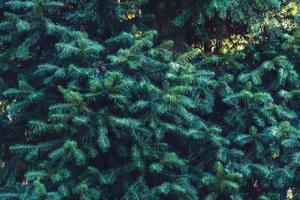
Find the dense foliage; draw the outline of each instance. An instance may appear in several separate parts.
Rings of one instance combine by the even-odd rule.
[[[0,7],[0,200],[43,200],[75,199],[90,200],[240,200],[275,200],[300,199],[300,130],[300,78],[300,30],[298,26],[298,2],[293,0],[193,0],[181,1],[127,0],[2,0]]]

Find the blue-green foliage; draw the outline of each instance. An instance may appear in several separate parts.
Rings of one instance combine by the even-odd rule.
[[[298,168],[300,164],[299,141],[299,48],[300,36],[299,31],[284,33],[276,28],[265,42],[248,46],[245,50],[219,55],[200,55],[196,49],[188,52],[172,53],[173,41],[160,42],[158,32],[139,26],[131,26],[131,22],[120,21],[119,17],[128,4],[123,2],[87,0],[69,1],[7,0],[0,3],[0,65],[0,109],[0,199],[40,200],[73,199],[91,200],[95,199],[104,200],[202,200],[253,199],[267,200],[286,199],[288,189],[293,189],[295,199],[299,189]],[[239,1],[232,3],[225,1],[211,1],[205,13],[206,17],[216,15],[225,20],[227,13],[239,16],[238,22],[244,22],[247,18],[245,6],[259,7],[257,13],[280,6],[280,1]],[[186,20],[196,13],[183,10]],[[145,1],[137,1],[134,8],[141,6]],[[181,15],[174,21],[180,24]]]

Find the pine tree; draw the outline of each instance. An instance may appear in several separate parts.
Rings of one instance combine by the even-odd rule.
[[[263,1],[226,0],[196,1],[150,1],[45,0],[5,0],[0,3],[0,93],[0,199],[41,200],[47,199],[152,200],[228,200],[232,199],[267,200],[299,199],[300,194],[298,169],[300,164],[299,137],[299,58],[300,32],[298,27],[297,2],[281,0]],[[166,35],[161,25],[172,29],[177,35]],[[243,43],[242,49],[232,42]]]
[[[225,122],[221,128],[227,133],[225,137],[229,140],[229,146],[225,147],[218,153],[219,159],[227,163],[227,167],[237,171],[243,175],[243,184],[240,185],[240,191],[243,197],[247,199],[286,199],[288,188],[293,188],[294,192],[299,190],[293,187],[298,184],[298,166],[297,162],[298,154],[298,142],[299,112],[298,107],[295,103],[299,86],[299,73],[297,68],[298,62],[297,47],[299,43],[298,29],[291,34],[283,34],[280,31],[273,35],[272,40],[262,43],[258,45],[250,46],[244,52],[228,54],[221,56],[212,56],[205,58],[198,63],[199,66],[215,67],[219,85],[218,92],[221,97],[218,108],[213,114],[214,121],[221,121]]]
[[[12,129],[22,136],[6,145],[2,168],[3,174],[3,185],[0,197],[6,199],[14,198],[21,199],[152,199],[160,196],[181,198],[198,199],[197,192],[192,185],[189,176],[189,161],[179,157],[193,151],[183,141],[198,141],[212,126],[197,115],[212,110],[212,103],[201,104],[201,99],[212,99],[211,91],[214,87],[213,73],[205,70],[198,71],[183,57],[173,62],[172,53],[168,50],[173,44],[170,40],[160,44],[154,44],[155,31],[140,32],[135,26],[130,32],[123,32],[110,38],[98,38],[88,32],[76,30],[76,26],[66,26],[57,19],[58,14],[64,16],[65,22],[69,22],[69,10],[63,11],[71,5],[53,1],[46,2],[32,1],[6,1],[6,9],[11,9],[11,13],[4,13],[5,17],[4,23],[10,26],[2,30],[8,37],[15,34],[14,39],[3,40],[3,45],[8,47],[1,56],[8,57],[7,68],[15,75],[5,81],[13,83],[3,88],[3,101],[9,102],[6,111]],[[178,151],[176,145],[182,146],[182,150]],[[88,3],[85,8],[90,8]]]

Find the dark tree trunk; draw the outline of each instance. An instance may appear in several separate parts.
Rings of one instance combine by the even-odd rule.
[[[280,200],[287,200],[287,188],[284,188],[284,189],[280,191]]]
[[[204,52],[207,53],[212,53],[212,42],[210,41],[205,41],[204,44]]]

